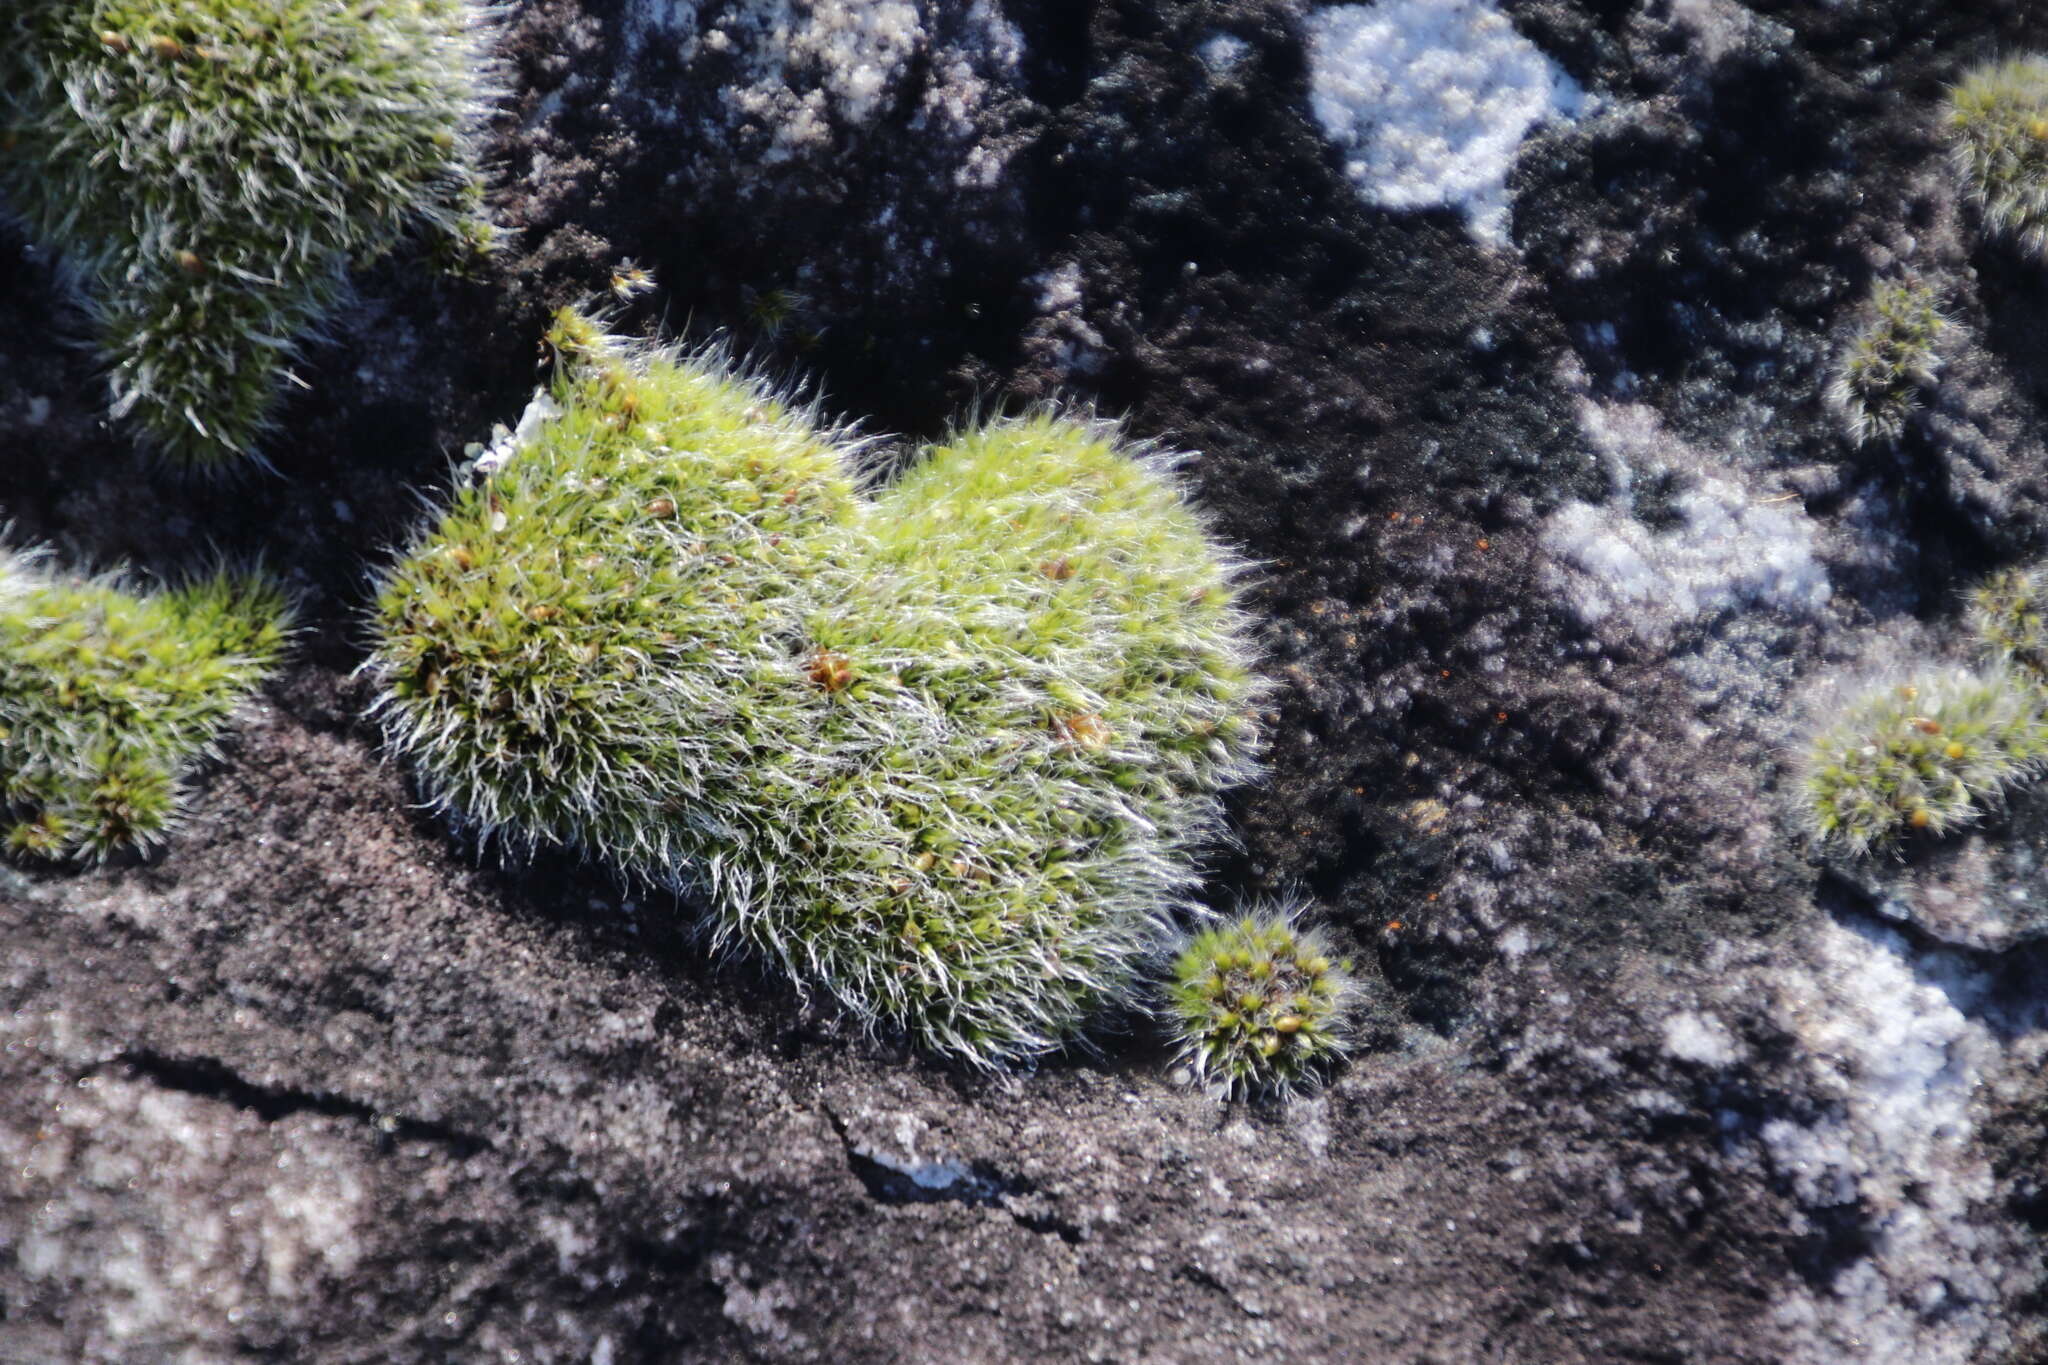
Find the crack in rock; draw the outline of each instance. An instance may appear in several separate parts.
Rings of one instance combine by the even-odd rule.
[[[1005,1174],[986,1161],[908,1161],[857,1140],[838,1113],[827,1107],[823,1112],[843,1144],[849,1168],[873,1200],[888,1205],[951,1203],[1000,1209],[1020,1227],[1037,1235],[1055,1234],[1071,1246],[1084,1237],[1084,1229],[1059,1216],[1052,1201],[1027,1180]]]
[[[118,1064],[134,1078],[145,1080],[162,1088],[218,1101],[247,1111],[270,1124],[295,1114],[308,1113],[359,1121],[372,1127],[382,1149],[407,1140],[444,1146],[456,1159],[465,1159],[494,1148],[489,1140],[436,1122],[380,1112],[368,1104],[329,1093],[260,1085],[241,1077],[217,1058],[176,1056],[146,1049],[127,1049],[94,1071]]]

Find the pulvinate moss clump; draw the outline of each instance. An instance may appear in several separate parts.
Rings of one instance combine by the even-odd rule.
[[[1181,1061],[1200,1083],[1226,1095],[1283,1095],[1316,1086],[1349,1045],[1357,992],[1350,961],[1340,959],[1320,932],[1299,926],[1297,910],[1261,911],[1194,933],[1174,959],[1164,990],[1164,1016]]]
[[[2029,256],[2048,262],[2048,56],[2026,55],[1982,64],[1966,74],[1951,94],[1948,120],[1957,172],[1965,191],[1980,207],[1989,232],[2009,239]]]
[[[1043,1051],[1072,1036],[1104,996],[1124,988],[1193,878],[1189,850],[1218,826],[1217,792],[1251,771],[1255,680],[1227,561],[1155,461],[1124,449],[1106,425],[1042,414],[962,433],[872,500],[857,491],[858,444],[711,357],[629,347],[566,312],[549,335],[561,361],[553,388],[482,462],[487,471],[389,573],[376,604],[382,716],[442,806],[513,844],[572,844],[632,874],[702,892],[716,941],[763,955],[868,1021],[904,1030],[929,1049],[983,1065]]]
[[[2009,664],[2021,678],[2038,686],[2048,681],[2048,587],[2048,570],[2036,566],[2003,570],[1991,576],[1971,594],[1969,614],[1971,628],[1981,648],[1998,661]]]
[[[1920,393],[1935,383],[1941,362],[1937,346],[1947,326],[1932,288],[1915,280],[1881,282],[1871,292],[1870,317],[1852,338],[1840,358],[1825,395],[1828,401],[1856,443],[1896,442],[1904,432],[1907,420],[1920,405]]]
[[[11,0],[0,27],[0,204],[57,255],[89,305],[112,388],[113,412],[173,459],[205,466],[256,450],[301,343],[341,297],[347,269],[416,234],[453,261],[472,257],[490,242],[471,156],[471,129],[480,109],[484,8],[464,0]]]
[[[1810,823],[1817,834],[1857,855],[1892,846],[1912,834],[1942,835],[1974,821],[2010,787],[2036,773],[2048,755],[2048,723],[2042,690],[2005,669],[1980,674],[1965,673],[1877,687],[1851,702],[1841,716],[1815,737],[1806,761],[1803,784]]]
[[[0,835],[10,853],[42,860],[95,859],[160,843],[179,815],[182,782],[278,659],[285,641],[290,613],[279,590],[259,576],[220,572],[180,588],[151,592],[132,589],[111,578],[74,578],[50,572],[39,561],[0,553]]]

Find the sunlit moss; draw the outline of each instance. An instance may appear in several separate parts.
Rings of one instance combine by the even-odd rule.
[[[1125,449],[1108,425],[1045,414],[988,424],[943,443],[872,499],[857,490],[858,443],[711,356],[626,346],[566,312],[549,336],[562,362],[552,389],[385,579],[375,608],[382,716],[443,807],[513,844],[572,844],[631,874],[704,892],[716,941],[762,955],[870,1022],[904,1030],[933,1051],[983,1064],[1045,1050],[1072,1036],[1105,997],[1122,992],[1194,876],[1190,852],[1219,826],[1216,792],[1252,771],[1256,685],[1230,565],[1155,459]]]
[[[143,593],[110,578],[68,578],[20,556],[0,556],[0,823],[10,852],[45,859],[95,859],[160,842],[179,814],[183,778],[280,657],[290,615],[281,593],[260,576],[221,572],[177,589]]]
[[[481,44],[487,10],[466,0],[10,0],[0,27],[0,202],[57,256],[92,311],[114,407],[150,445],[185,463],[206,466],[254,452],[269,426],[294,355],[342,294],[345,271],[413,234],[450,263],[472,258],[491,241],[469,143],[483,95]]]
[[[1200,1082],[1229,1095],[1283,1095],[1315,1087],[1349,1047],[1357,992],[1350,961],[1341,959],[1320,932],[1299,926],[1299,909],[1257,911],[1194,933],[1176,955],[1165,987],[1164,1018],[1182,1061]]]

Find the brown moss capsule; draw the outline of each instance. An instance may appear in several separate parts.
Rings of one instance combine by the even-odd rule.
[[[850,685],[855,676],[849,657],[836,651],[825,650],[814,653],[807,666],[807,675],[814,684],[828,693],[838,693]]]
[[[1073,713],[1055,717],[1054,729],[1063,741],[1075,748],[1091,751],[1100,751],[1107,748],[1113,736],[1110,727],[1098,716],[1087,713]]]

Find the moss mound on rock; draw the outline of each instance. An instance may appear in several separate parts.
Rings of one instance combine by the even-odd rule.
[[[487,10],[466,0],[84,0],[12,0],[0,25],[0,202],[57,255],[91,307],[117,414],[171,458],[205,467],[252,452],[268,427],[293,354],[341,295],[345,269],[417,233],[458,262],[490,243],[468,142],[484,91],[480,48]]]
[[[870,1022],[904,1030],[929,1049],[983,1065],[1054,1048],[1127,983],[1193,879],[1190,850],[1218,828],[1217,792],[1252,771],[1256,683],[1231,569],[1156,459],[1124,449],[1109,426],[1045,413],[988,424],[944,443],[872,500],[856,491],[858,444],[709,356],[627,347],[572,311],[549,334],[562,361],[553,389],[386,578],[376,609],[382,716],[441,804],[463,820],[518,844],[571,844],[629,873],[703,893],[715,941],[760,953]]]
[[[51,574],[36,560],[0,553],[0,818],[10,852],[43,859],[96,858],[161,842],[179,815],[182,781],[279,658],[290,614],[280,592],[259,576],[220,572],[179,589],[144,593],[109,578],[77,579]]]

